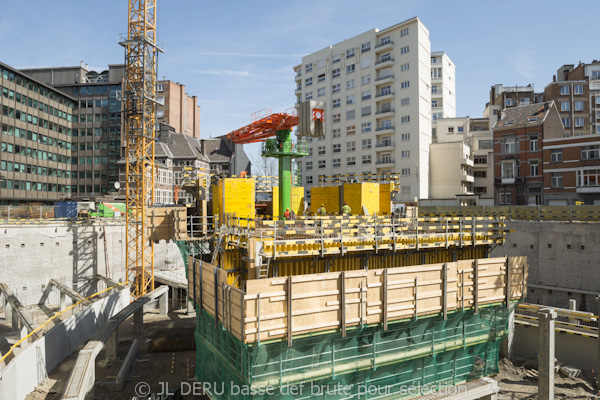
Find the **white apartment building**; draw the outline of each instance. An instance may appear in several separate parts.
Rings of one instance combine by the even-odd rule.
[[[395,201],[411,201],[429,197],[429,146],[431,142],[431,60],[429,32],[419,19],[416,17],[383,30],[374,29],[304,57],[301,64],[294,66],[297,102],[313,99],[326,102],[325,138],[309,142],[309,156],[302,159],[302,183],[306,189],[306,199],[310,202],[310,187],[319,183],[319,177],[339,174],[366,173],[397,173],[401,175],[401,187]]]
[[[432,121],[435,122],[439,118],[454,118],[456,114],[455,74],[455,66],[445,52],[431,52],[431,91]]]

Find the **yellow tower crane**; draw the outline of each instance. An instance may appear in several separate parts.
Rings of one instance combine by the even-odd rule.
[[[129,0],[128,11],[128,31],[119,42],[125,49],[125,79],[123,89],[123,97],[125,121],[126,149],[126,268],[127,278],[132,284],[132,295],[137,298],[154,289],[154,244],[149,239],[149,235],[147,209],[154,201],[154,178],[156,174],[155,152],[156,84],[158,51],[163,52],[158,46],[156,30],[157,0]]]

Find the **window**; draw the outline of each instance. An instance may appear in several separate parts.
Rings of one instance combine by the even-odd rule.
[[[313,183],[313,176],[306,176],[306,184],[310,184],[309,185]]]
[[[366,116],[371,115],[371,107],[370,105],[368,106],[363,106],[361,109],[361,116]]]
[[[401,171],[401,176],[410,176],[410,168],[402,168]]]
[[[458,127],[457,128],[458,133],[464,133],[464,127],[460,126]]]
[[[479,149],[492,149],[493,147],[493,140],[479,140],[478,143]]]
[[[348,95],[347,98],[347,104],[355,104],[355,95]]]
[[[355,119],[355,110],[347,110],[346,115],[346,119],[347,121]]]
[[[507,162],[502,162],[501,165],[501,177],[510,179],[511,178],[515,178],[515,165],[514,161],[509,161]]]
[[[498,199],[499,204],[510,204],[512,201],[512,191],[510,190],[505,190],[503,191],[499,191],[499,201]]]
[[[408,116],[402,116],[401,118],[401,122],[402,124],[409,123],[410,121],[410,116],[406,115]]]
[[[437,100],[433,100],[431,101],[432,105],[432,108],[434,108],[438,107],[438,102]]]
[[[361,65],[361,69],[363,69],[367,68],[371,66],[371,59],[370,58],[362,60]]]
[[[305,79],[305,87],[311,86],[312,84],[312,77]]]
[[[383,120],[381,123],[381,129],[383,130],[387,129],[391,129],[392,128],[392,124],[391,119],[386,119],[388,120]]]
[[[324,146],[318,146],[318,155],[325,155],[326,153],[326,147]]]
[[[346,51],[346,58],[354,57],[355,55],[355,49],[353,48]]]
[[[336,68],[338,69],[333,69],[332,72],[332,78],[336,78],[340,76],[340,68]]]
[[[336,63],[341,61],[341,54],[336,54],[338,55],[333,55],[332,58],[332,64]]]
[[[574,104],[574,110],[577,111],[583,111],[584,107],[583,105],[583,101],[575,101]]]
[[[562,173],[552,173],[551,180],[551,187],[556,188],[562,188],[563,186],[563,184]]]
[[[367,75],[362,76],[362,83],[363,85],[368,84],[371,82],[371,75],[369,74]]]
[[[502,154],[514,154],[516,151],[516,138],[514,137],[508,137],[503,139],[502,148]]]
[[[411,158],[410,154],[410,150],[403,150],[401,153],[401,157],[404,159],[406,159]]]
[[[408,98],[402,98],[400,102],[401,106],[406,106],[410,104],[410,98],[406,97]],[[391,108],[390,109],[391,111]]]
[[[436,68],[431,68],[431,77],[434,78],[441,78],[442,76],[442,68],[438,68],[440,67]]]
[[[570,102],[568,101],[563,101],[559,104],[561,104],[561,111],[569,111],[570,109]]]
[[[352,157],[347,157],[347,166],[352,166],[356,165],[355,156],[350,156]]]
[[[600,159],[600,145],[595,145],[591,146],[583,146],[581,149],[581,159],[583,160],[596,159]]]
[[[385,147],[392,146],[392,138],[389,136],[385,137],[383,137],[378,147]]]
[[[577,187],[588,186],[600,186],[600,169],[591,169],[587,170],[577,170]]]
[[[341,158],[334,158],[332,162],[332,167],[335,168],[340,168],[341,166]]]
[[[307,170],[311,170],[313,169],[313,165],[312,161],[307,161],[305,164],[305,169]]]
[[[570,93],[570,87],[567,85],[564,85],[560,86],[560,94],[563,95],[569,95]]]
[[[325,88],[319,88],[318,91],[318,97],[321,97],[325,95]]]
[[[313,92],[311,91],[312,92],[307,92],[305,95],[305,100],[307,100],[307,101],[312,99],[313,97]]]
[[[362,158],[362,164],[371,164],[372,160],[372,159],[371,155],[363,155]]]
[[[339,84],[334,84],[332,87],[332,92],[333,94],[338,93],[339,93],[341,89],[341,85],[338,83]]]
[[[362,133],[372,132],[371,131],[371,122],[363,122],[361,126]]]
[[[539,150],[538,143],[538,136],[536,135],[530,137],[529,150],[533,152]]]
[[[337,143],[335,144],[333,144],[332,148],[332,152],[335,153],[340,153],[341,151],[341,144]]]
[[[409,141],[410,139],[410,133],[405,133],[401,134],[401,141]]]
[[[333,99],[332,106],[334,108],[340,107],[341,103],[341,99],[337,98],[339,99]],[[333,121],[336,122],[340,122],[338,121]]]
[[[368,42],[361,45],[361,51],[362,53],[370,51],[371,47],[371,43],[369,42]]]
[[[371,91],[369,90],[365,90],[367,91],[362,91],[361,95],[361,99],[363,100],[367,100],[371,98]]]
[[[562,149],[554,149],[552,150],[551,151],[551,162],[562,162]]]
[[[387,85],[381,88],[381,96],[389,95],[392,94],[391,87],[391,85]]]
[[[363,139],[362,142],[362,148],[363,150],[370,149],[372,146],[371,139]]]
[[[318,163],[318,168],[321,169],[325,169],[326,167],[326,160],[319,160]]]
[[[347,152],[351,152],[355,151],[356,146],[355,141],[350,141],[348,142],[347,143]]]
[[[485,171],[474,171],[474,177],[477,178],[486,178],[487,176],[487,171],[483,170]]]
[[[405,71],[409,70],[409,63],[405,63],[407,64],[402,64],[401,67],[401,71]]]
[[[487,155],[475,155],[474,158],[474,164],[487,164]]]
[[[351,64],[346,66],[346,72],[347,74],[352,73],[355,71],[355,64]]]
[[[530,175],[533,176],[538,176],[539,174],[539,161],[537,160],[531,160],[529,161],[530,171]]]
[[[326,78],[325,77],[325,73],[323,73],[318,75],[318,79],[317,81],[318,83],[323,82],[324,82]]]
[[[565,127],[569,127],[571,126],[571,122],[569,121],[571,121],[569,117],[565,117],[561,118],[564,128]]]
[[[347,89],[350,89],[355,88],[355,81],[353,78],[352,80],[348,80],[347,83]]]
[[[402,47],[400,52],[402,53],[400,54],[405,54],[409,52],[409,47],[408,45],[403,47]]]
[[[405,28],[400,31],[400,35],[401,37],[405,36],[409,34],[409,28]]]
[[[306,73],[311,72],[313,68],[313,64],[311,62],[310,64],[306,64],[305,67],[305,71]]]
[[[335,138],[339,138],[341,135],[341,129],[339,128],[337,128],[332,130],[332,137]]]
[[[347,135],[354,135],[356,133],[356,129],[355,125],[349,125],[351,126],[347,126],[346,129]]]
[[[434,94],[438,93],[437,92],[437,85],[432,85],[431,89],[431,93]]]
[[[382,46],[392,43],[390,37],[391,36],[386,36],[381,38],[381,46]]]
[[[454,127],[448,127],[448,133],[454,133]]]
[[[487,193],[487,188],[485,187],[474,187],[474,193],[477,194],[482,194]]]
[[[583,127],[584,125],[584,118],[582,117],[576,117],[575,120],[575,127]]]
[[[514,106],[515,104],[515,100],[511,98],[506,98],[505,101],[505,106]]]
[[[404,89],[409,87],[410,86],[410,82],[409,81],[405,81],[401,83],[401,88]]]
[[[341,120],[341,114],[333,114],[332,117],[332,122],[335,123],[340,122]],[[335,103],[335,100],[334,101]]]
[[[583,85],[574,85],[574,94],[579,95],[583,94]]]
[[[382,55],[381,54],[380,63],[386,62],[392,60],[391,53],[386,53]]]

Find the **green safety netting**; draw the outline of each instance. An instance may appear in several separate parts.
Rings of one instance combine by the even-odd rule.
[[[389,397],[395,399],[415,397],[414,390],[407,393],[408,388],[450,386],[477,379],[498,372],[499,342],[507,336],[509,309],[504,305],[481,307],[476,315],[472,309],[451,313],[445,321],[441,316],[422,317],[391,324],[386,332],[380,325],[349,330],[345,338],[338,332],[295,338],[290,348],[286,340],[246,345],[232,335],[219,324],[215,325],[214,317],[204,311],[198,313],[195,337],[197,348],[196,377],[210,392],[211,399],[380,399]]]

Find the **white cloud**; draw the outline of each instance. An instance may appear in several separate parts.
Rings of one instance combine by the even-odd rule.
[[[533,51],[522,50],[517,53],[515,58],[513,62],[513,65],[517,73],[519,73],[523,78],[527,79],[531,79],[535,78],[535,74],[536,70],[535,65],[535,55]]]

